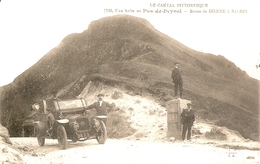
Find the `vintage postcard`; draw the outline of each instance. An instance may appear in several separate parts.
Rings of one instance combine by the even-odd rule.
[[[168,163],[177,161],[184,163],[196,162],[205,163],[259,163],[259,112],[260,48],[259,43],[260,33],[259,28],[260,4],[259,0],[146,0],[139,1],[99,0],[94,1],[78,0],[47,0],[43,1],[27,0],[0,0],[0,76],[0,130],[0,163],[60,163],[64,164],[79,163]]]

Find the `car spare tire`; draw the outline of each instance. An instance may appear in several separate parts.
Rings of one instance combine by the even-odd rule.
[[[37,124],[35,128],[36,134],[36,135],[39,146],[44,146],[45,142],[45,138],[40,135],[40,133],[38,125]]]

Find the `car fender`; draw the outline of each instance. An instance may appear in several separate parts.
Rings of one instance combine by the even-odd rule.
[[[107,118],[107,116],[103,115],[98,115],[100,116],[95,116],[100,119],[105,118]]]
[[[61,124],[65,124],[69,122],[69,120],[67,119],[60,119],[62,120],[57,120],[57,122]]]

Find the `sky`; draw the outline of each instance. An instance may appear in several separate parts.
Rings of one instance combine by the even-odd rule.
[[[125,1],[114,0],[108,1],[102,0],[96,0],[92,2],[85,0],[22,0],[0,0],[0,86],[6,85],[10,83],[18,76],[37,62],[48,52],[59,44],[63,38],[72,33],[80,33],[87,29],[90,22],[97,20],[103,17],[119,14],[127,14],[143,18],[149,21],[156,29],[189,47],[195,50],[216,55],[221,55],[234,63],[241,69],[247,72],[249,76],[260,80],[260,69],[255,66],[260,64],[260,48],[259,44],[260,32],[259,15],[260,17],[260,0],[167,0],[163,1],[159,0]],[[174,11],[179,13],[169,13]]]

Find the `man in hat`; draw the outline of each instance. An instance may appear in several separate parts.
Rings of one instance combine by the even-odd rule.
[[[181,98],[182,98],[183,86],[182,88],[183,84],[182,78],[179,68],[180,63],[178,62],[176,62],[175,65],[175,67],[172,71],[172,78],[175,88],[174,87],[175,91],[175,97],[177,98],[178,93],[178,89],[179,87],[180,97]]]
[[[94,108],[95,108],[96,112],[96,116],[107,116],[108,112],[110,112],[115,106],[114,102],[113,104],[110,104],[104,101],[103,100],[104,95],[102,94],[98,94],[97,97],[97,102],[94,103],[88,106],[86,109],[87,110]],[[106,124],[106,120],[108,119],[104,118],[102,119],[105,124]],[[110,111],[107,111],[108,110]]]
[[[183,141],[185,140],[187,129],[188,131],[187,136],[187,140],[189,140],[190,142],[191,136],[191,128],[195,120],[195,118],[193,110],[191,108],[192,103],[191,105],[191,103],[187,103],[187,109],[184,109],[182,113],[181,114],[181,122],[183,126],[182,137]]]

